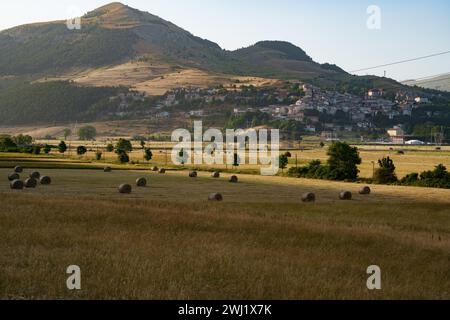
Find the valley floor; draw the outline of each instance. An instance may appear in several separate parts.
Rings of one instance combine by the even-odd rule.
[[[5,178],[0,185],[0,298],[11,299],[237,299],[450,299],[450,227],[449,190],[375,186],[371,196],[356,195],[360,185],[277,177],[268,178],[240,174],[240,184],[229,184],[226,178],[214,179],[204,172],[196,179],[189,178],[186,172],[169,172],[165,175],[139,171],[115,171],[107,173],[97,170],[40,169],[41,173],[53,177],[53,184],[33,190],[11,191]],[[79,265],[82,272],[82,291],[69,291],[66,287],[68,265]],[[382,291],[367,291],[367,267],[371,265],[379,265],[382,271]],[[132,195],[120,195],[116,188],[121,183],[132,183],[139,176],[147,176],[149,183],[148,188],[134,189]],[[299,197],[306,191],[317,192],[318,201],[314,204],[302,204]],[[346,203],[336,199],[341,189],[351,190],[356,198]],[[225,196],[222,203],[208,203],[207,198],[210,192],[220,192]],[[5,177],[11,169],[0,169],[0,176]]]

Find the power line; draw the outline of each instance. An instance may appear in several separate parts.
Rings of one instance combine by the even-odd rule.
[[[376,69],[389,66],[406,63],[416,61],[425,59],[429,58],[443,55],[448,54],[450,53],[450,51],[446,51],[444,52],[438,53],[420,57],[395,62],[382,65],[380,65],[372,67],[360,69],[358,70],[350,71],[350,73],[354,73],[364,71]]]

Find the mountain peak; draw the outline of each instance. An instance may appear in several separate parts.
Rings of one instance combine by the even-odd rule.
[[[145,17],[150,18],[155,18],[151,14],[142,12],[136,9],[134,9],[119,2],[114,2],[98,8],[86,14],[83,19],[88,22],[100,24],[106,27],[116,28],[117,27],[132,27],[137,25],[141,23],[146,20]]]
[[[106,14],[115,12],[120,11],[125,11],[128,9],[130,9],[131,8],[119,2],[113,2],[106,5],[100,7],[92,11],[100,14]]]

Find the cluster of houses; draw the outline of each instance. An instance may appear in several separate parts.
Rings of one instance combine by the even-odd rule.
[[[419,97],[411,92],[397,92],[395,99],[388,99],[383,89],[373,89],[368,91],[362,96],[325,90],[309,84],[299,84],[298,87],[286,88],[259,88],[243,86],[239,88],[226,89],[221,87],[207,89],[201,88],[176,88],[167,92],[164,96],[157,100],[152,102],[152,107],[145,107],[142,115],[157,119],[168,119],[175,111],[177,116],[201,118],[210,115],[212,110],[210,106],[215,104],[220,105],[234,106],[234,115],[238,116],[251,112],[260,112],[269,114],[272,119],[297,121],[302,123],[304,131],[313,133],[317,132],[362,131],[374,128],[373,119],[377,116],[383,116],[391,120],[401,116],[412,116],[413,110],[431,102],[425,97]],[[137,102],[146,103],[147,95],[137,92],[121,93],[117,98],[120,104],[115,115],[124,116],[133,111],[130,105]]]
[[[305,123],[305,131],[315,132],[318,127],[328,131],[352,131],[357,128],[360,129],[369,129],[373,127],[372,118],[378,115],[382,115],[392,120],[400,116],[411,116],[414,109],[429,102],[427,98],[418,97],[408,93],[398,92],[395,102],[385,98],[383,89],[374,89],[370,90],[362,97],[346,93],[346,94],[330,91],[326,91],[314,86],[306,84],[302,86],[304,97],[300,98],[296,103],[289,105],[273,105],[259,109],[259,111],[270,114],[273,118],[278,119],[293,120]],[[320,118],[321,115],[330,120],[334,119],[339,112],[344,117],[345,121],[338,123],[331,121],[323,123]],[[235,114],[239,114],[251,110],[235,108]]]

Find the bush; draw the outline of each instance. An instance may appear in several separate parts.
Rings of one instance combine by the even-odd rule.
[[[380,168],[375,171],[374,180],[375,183],[382,184],[390,184],[394,183],[398,181],[398,179],[395,173],[396,168],[393,161],[390,157],[387,157],[382,159],[378,161],[379,165]]]
[[[47,143],[44,147],[44,149],[43,149],[45,154],[48,155],[51,151],[52,147],[49,145]]]
[[[417,173],[413,173],[409,174],[405,177],[402,179],[401,179],[400,183],[403,185],[415,185],[418,183],[419,179],[419,174]]]
[[[102,159],[102,152],[96,152],[96,160],[99,161]]]
[[[106,151],[109,152],[113,152],[114,150],[114,145],[112,144],[108,144],[106,148]]]
[[[82,146],[78,146],[80,147],[77,147],[77,154],[81,156],[87,153],[87,151],[86,147]]]
[[[67,146],[65,142],[63,141],[61,141],[58,146],[58,149],[59,153],[64,154],[67,150]]]
[[[288,170],[288,175],[292,177],[304,178],[317,179],[328,179],[329,175],[329,167],[325,165],[322,165],[321,161],[317,160],[316,160],[309,162],[309,165],[302,167],[293,167]]]
[[[32,150],[33,154],[38,155],[40,155],[41,151],[41,147],[39,146],[34,146]]]
[[[116,153],[118,154],[118,158],[119,162],[123,164],[131,162],[130,161],[130,159],[128,155],[125,151],[121,150],[120,150]]]
[[[450,175],[447,170],[447,169],[444,165],[440,164],[432,171],[427,171],[420,173],[422,174],[413,173],[407,176],[400,181],[402,185],[415,186],[427,187],[436,188],[443,188],[450,189]]]

